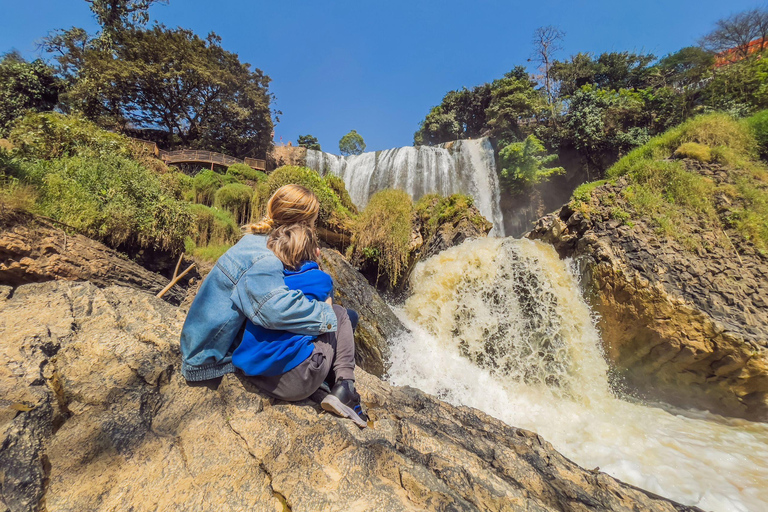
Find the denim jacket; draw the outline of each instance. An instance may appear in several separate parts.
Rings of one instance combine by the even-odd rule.
[[[299,334],[316,335],[337,330],[337,319],[330,304],[307,299],[300,290],[289,290],[284,283],[283,264],[266,246],[267,236],[248,234],[221,256],[201,286],[188,312],[181,334],[182,373],[188,381],[197,381],[215,378],[236,370],[230,360],[247,318],[255,324],[269,329],[290,331]]]

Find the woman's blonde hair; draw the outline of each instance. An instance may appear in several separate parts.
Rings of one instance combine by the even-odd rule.
[[[300,224],[285,225],[277,227],[270,233],[267,246],[281,261],[285,266],[293,270],[297,270],[304,261],[314,261],[319,247],[314,230],[309,224],[300,223]]]
[[[314,193],[301,185],[290,184],[278,188],[268,202],[266,215],[261,221],[250,226],[251,233],[258,234],[267,234],[281,226],[289,226],[295,224],[305,224],[311,227],[319,212],[319,201]]]

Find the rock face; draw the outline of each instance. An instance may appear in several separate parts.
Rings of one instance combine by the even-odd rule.
[[[99,288],[90,284],[58,281],[20,286],[9,299],[7,291],[0,295],[0,324],[4,337],[0,350],[0,392],[4,400],[0,425],[0,500],[9,511],[212,510],[298,511],[335,510],[562,510],[682,511],[693,510],[621,483],[600,472],[583,470],[556,452],[545,440],[530,432],[510,427],[473,409],[452,407],[414,389],[393,387],[364,372],[358,372],[358,387],[376,427],[360,430],[348,421],[323,413],[311,402],[290,404],[266,398],[232,374],[208,385],[188,386],[179,373],[178,335],[185,313],[157,298],[126,287]]]
[[[361,317],[355,334],[357,364],[369,372],[380,377],[386,372],[389,358],[389,347],[388,340],[402,333],[405,328],[375,290],[360,273],[345,260],[338,251],[330,249],[322,249],[320,264],[322,269],[332,275],[334,282],[334,302],[357,311]]]
[[[0,212],[0,284],[14,286],[27,283],[55,280],[89,281],[100,286],[118,284],[156,293],[163,289],[169,281],[161,276],[149,271],[102,244],[78,234],[72,235],[68,234],[51,221],[27,213],[15,211]],[[175,304],[179,304],[185,295],[179,287],[173,287],[164,297]]]
[[[557,213],[542,218],[528,237],[553,243],[562,257],[581,257],[590,301],[598,316],[606,354],[624,382],[642,394],[681,406],[703,408],[722,414],[763,421],[768,419],[768,260],[733,233],[713,233],[694,227],[694,234],[701,239],[703,248],[691,251],[673,240],[660,236],[622,200],[620,192],[626,184],[623,178],[614,185],[606,184],[593,191],[588,216],[565,206]],[[611,214],[617,207],[629,212],[634,225],[626,225]],[[725,179],[724,171],[710,170],[713,179]]]

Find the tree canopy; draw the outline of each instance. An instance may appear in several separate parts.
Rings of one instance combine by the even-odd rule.
[[[69,90],[64,99],[68,108],[81,112],[88,118],[124,129],[159,131],[159,141],[170,147],[177,145],[224,152],[240,156],[263,156],[271,143],[272,124],[268,86],[270,78],[261,71],[241,62],[236,54],[223,50],[220,37],[213,33],[204,38],[187,29],[172,29],[157,25],[150,29],[123,27],[106,46],[97,38],[91,39],[80,28],[57,34],[46,42],[46,49],[55,52],[61,74],[68,79]]]
[[[321,147],[318,140],[316,136],[310,135],[299,135],[297,141],[298,146],[307,148],[308,149],[316,150],[320,151]]]
[[[366,145],[362,136],[354,130],[352,130],[342,137],[339,142],[339,149],[342,155],[346,156],[353,155],[358,155],[364,152]]]
[[[14,120],[22,115],[27,111],[51,111],[57,103],[61,87],[60,81],[56,78],[54,70],[40,59],[29,62],[25,61],[18,53],[13,52],[5,55],[0,62],[0,136],[7,135]]]

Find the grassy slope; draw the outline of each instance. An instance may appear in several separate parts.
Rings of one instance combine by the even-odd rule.
[[[607,171],[608,179],[615,184],[619,179],[626,184],[621,193],[633,211],[613,211],[613,217],[631,225],[634,214],[648,218],[659,233],[675,238],[691,249],[695,248],[698,242],[691,234],[690,226],[694,223],[718,233],[733,232],[755,247],[761,254],[768,255],[768,168],[757,156],[766,149],[757,142],[765,139],[766,134],[755,120],[766,116],[764,112],[746,120],[738,121],[724,114],[710,114],[697,117],[649,141],[646,145],[631,152]],[[575,190],[571,203],[573,208],[589,216],[591,196],[594,190],[604,184],[607,180],[584,184]],[[698,167],[726,171],[727,179],[718,181],[695,169]]]

